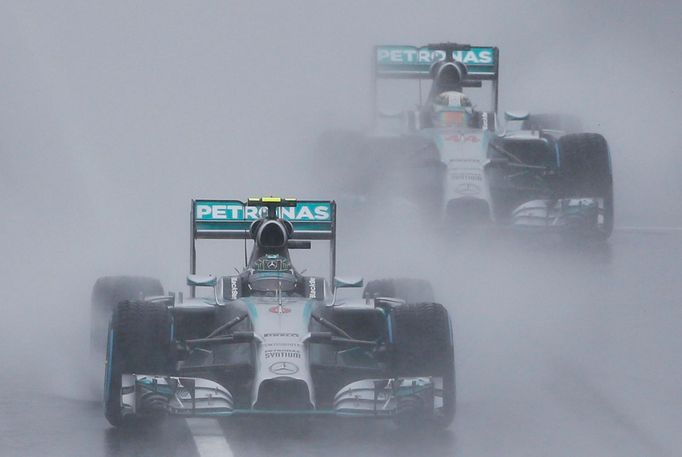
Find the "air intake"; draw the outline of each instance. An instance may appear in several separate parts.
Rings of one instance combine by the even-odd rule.
[[[314,409],[310,401],[310,395],[307,384],[302,380],[284,377],[264,380],[259,386],[258,395],[258,399],[253,409],[266,410],[305,410]]]

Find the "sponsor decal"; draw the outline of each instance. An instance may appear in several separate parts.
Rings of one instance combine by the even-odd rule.
[[[483,130],[487,130],[488,128],[488,114],[487,112],[483,112],[482,115],[482,128]]]
[[[309,298],[313,299],[317,297],[316,290],[316,280],[314,277],[310,277],[312,278],[309,278]]]
[[[453,135],[448,135],[444,137],[444,140],[447,141],[459,143],[479,143],[481,140],[479,136],[475,135],[451,134]]]
[[[445,52],[441,50],[432,50],[427,47],[418,48],[411,46],[381,46],[377,48],[377,63],[382,64],[395,64],[430,65],[435,62],[444,60],[446,56]],[[483,47],[473,47],[468,50],[456,50],[452,52],[453,59],[466,65],[494,65],[494,53],[493,48]]]
[[[265,338],[272,337],[294,337],[298,338],[300,334],[296,333],[265,333],[264,336]]]
[[[287,314],[291,312],[291,308],[290,308],[283,306],[277,305],[269,308],[269,312],[277,314]]]
[[[451,179],[459,181],[466,181],[470,182],[472,181],[476,182],[480,182],[483,180],[482,175],[479,174],[461,173],[455,171],[450,174]]]
[[[269,349],[264,351],[264,359],[277,358],[290,358],[299,359],[303,357],[301,351],[294,349],[289,349],[282,348],[278,349]]]
[[[298,372],[299,370],[298,366],[290,362],[283,361],[281,362],[277,362],[269,366],[269,371],[275,374],[284,376],[288,375],[292,375]]]
[[[466,182],[457,185],[455,189],[457,193],[465,195],[474,195],[479,194],[481,189],[478,185],[472,183]]]
[[[267,215],[267,210],[265,207],[245,206],[240,202],[219,201],[213,202],[201,201],[196,203],[195,208],[195,217],[197,221],[245,221],[256,220]],[[301,202],[295,207],[283,207],[277,208],[277,214],[284,219],[295,221],[331,221],[331,204],[324,202],[309,203]]]
[[[474,163],[478,163],[482,162],[478,159],[466,158],[455,158],[449,160],[449,163],[454,162],[459,162]]]
[[[236,300],[239,296],[239,291],[237,285],[238,278],[236,277],[232,277],[230,278],[231,296],[232,300]]]
[[[283,347],[287,346],[292,347],[299,347],[303,344],[302,343],[294,342],[288,343],[279,342],[275,343],[265,343],[262,345],[266,346],[273,347]]]

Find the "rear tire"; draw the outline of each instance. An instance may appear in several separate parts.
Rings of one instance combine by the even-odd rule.
[[[379,297],[394,298],[402,300],[412,303],[419,302],[430,302],[434,301],[434,294],[433,289],[429,281],[420,279],[404,278],[403,279],[389,278],[369,281],[364,289],[363,296],[366,299]]]
[[[610,152],[607,142],[602,135],[593,133],[567,134],[559,139],[559,181],[558,198],[600,198],[604,201],[600,209],[601,221],[597,225],[596,235],[604,240],[612,234],[614,223],[614,210],[613,181]]]
[[[390,315],[393,343],[391,358],[393,377],[413,377],[428,376],[442,378],[441,392],[442,406],[436,409],[431,417],[418,418],[418,414],[410,414],[405,422],[399,416],[398,425],[408,422],[415,426],[415,422],[411,417],[420,422],[431,423],[443,428],[448,426],[453,421],[456,407],[456,387],[453,337],[448,312],[440,303],[418,303],[401,305],[392,308]]]
[[[122,374],[167,374],[172,369],[170,352],[172,331],[172,320],[170,312],[164,303],[155,303],[136,300],[119,303],[115,309],[109,327],[107,354],[106,358],[104,390],[105,416],[112,425],[118,427],[124,425],[130,418],[123,416],[120,403],[121,379]]]

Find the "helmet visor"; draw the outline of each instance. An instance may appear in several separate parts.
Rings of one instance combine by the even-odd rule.
[[[436,113],[435,120],[434,120],[436,125],[442,127],[459,126],[463,126],[465,122],[465,113],[462,111],[441,111]]]

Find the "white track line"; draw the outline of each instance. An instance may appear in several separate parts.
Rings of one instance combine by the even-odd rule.
[[[192,434],[198,453],[199,457],[211,457],[215,456],[226,457],[233,457],[233,453],[221,428],[216,419],[205,419],[186,419],[187,424]]]

